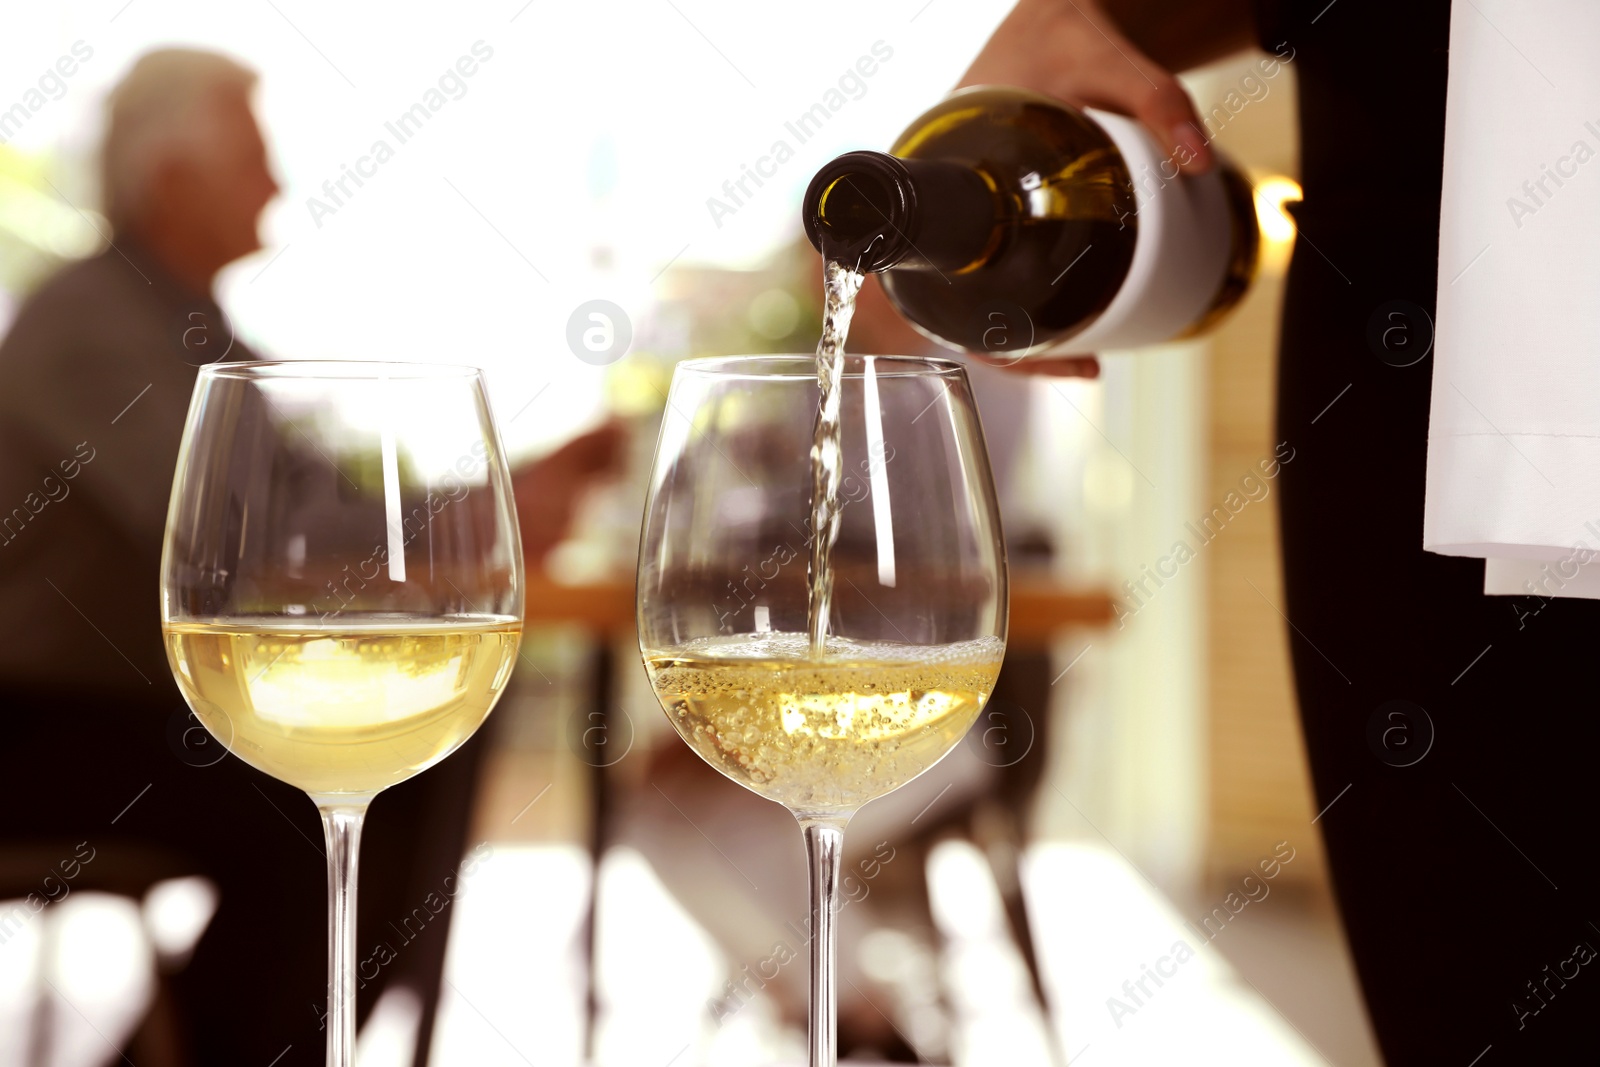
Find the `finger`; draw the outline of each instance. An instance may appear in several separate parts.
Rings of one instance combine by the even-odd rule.
[[[1070,101],[1075,93],[1085,104],[1133,117],[1151,131],[1164,153],[1184,172],[1197,175],[1208,172],[1216,161],[1191,100],[1178,79],[1136,53],[1118,53],[1113,56],[1101,55],[1096,71],[1076,70],[1065,76],[1055,94]]]
[[[1214,164],[1214,157],[1190,97],[1174,76],[1162,74],[1152,80],[1156,83],[1136,102],[1132,114],[1154,132],[1183,172],[1197,175],[1208,172]]]
[[[1099,377],[1100,369],[1097,357],[1091,356],[1078,356],[1076,357],[1045,357],[1022,361],[1018,369],[1022,369],[1029,373],[1047,377],[1064,377],[1094,379]]]

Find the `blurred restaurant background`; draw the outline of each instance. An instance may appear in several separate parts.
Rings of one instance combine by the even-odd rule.
[[[729,0],[637,0],[589,5],[532,0],[358,9],[288,0],[229,5],[180,0],[96,0],[9,10],[0,56],[0,335],[28,291],[64,263],[105,247],[95,160],[106,94],[140,54],[169,44],[219,50],[260,73],[255,105],[282,191],[262,219],[263,250],[226,270],[217,292],[235,334],[268,358],[413,360],[481,365],[511,454],[531,459],[601,425],[620,428],[617,462],[584,491],[566,537],[531,578],[524,663],[487,727],[492,744],[476,788],[469,888],[454,901],[438,1019],[420,1020],[417,998],[392,987],[362,1028],[363,1067],[409,1063],[424,1040],[435,1064],[728,1064],[803,1060],[803,952],[780,981],[741,946],[789,938],[775,908],[738,904],[804,883],[799,835],[751,833],[787,817],[699,764],[666,725],[643,676],[632,620],[632,577],[645,480],[673,363],[696,355],[810,350],[820,328],[820,265],[800,236],[799,199],[814,170],[842,150],[882,147],[954,83],[1009,5],[1004,0],[740,5]],[[1014,599],[1008,690],[955,755],[851,828],[857,848],[880,862],[860,872],[843,1015],[865,1049],[957,1064],[1377,1063],[1329,891],[1290,687],[1269,462],[1293,453],[1271,435],[1272,360],[1283,271],[1295,244],[1294,63],[1268,79],[1247,57],[1185,78],[1216,142],[1255,179],[1266,259],[1246,303],[1210,338],[1105,358],[1098,382],[973,372],[1003,495]],[[202,879],[168,879],[132,898],[85,882],[35,916],[10,921],[35,875],[16,861],[29,813],[6,811],[0,842],[0,1064],[161,1062],[162,986],[223,902]],[[860,344],[927,349],[879,304],[864,308]],[[436,88],[445,101],[401,143],[385,127]],[[382,138],[395,147],[360,183],[337,184]],[[80,60],[31,107],[24,96],[67,54]],[[790,121],[829,98],[830,118],[801,141]],[[607,333],[600,353],[574,339],[596,324]],[[780,141],[792,151],[746,179]],[[85,656],[112,655],[85,632]]]

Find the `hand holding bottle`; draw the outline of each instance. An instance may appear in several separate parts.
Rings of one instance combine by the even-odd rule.
[[[983,83],[958,91],[913,122],[887,152],[848,152],[818,170],[801,208],[808,236],[825,257],[880,277],[891,302],[919,331],[985,362],[1052,375],[1093,376],[1099,351],[1135,349],[1198,335],[1213,326],[1243,295],[1254,273],[1258,243],[1251,185],[1239,169],[1212,152],[1184,89],[1146,51],[1175,67],[1201,61],[1239,45],[1242,0],[1021,0],[970,68],[964,81]]]
[[[1092,106],[1131,115],[1149,127],[1160,143],[1169,145],[1184,173],[1206,173],[1214,163],[1212,152],[1197,128],[1194,106],[1175,76],[1148,58],[1092,0],[1022,0],[996,30],[957,85],[1010,84],[1051,95],[1079,107]],[[971,358],[1027,373],[1060,377],[1098,377],[1099,365],[1096,357],[1077,355],[1019,360],[973,353]]]

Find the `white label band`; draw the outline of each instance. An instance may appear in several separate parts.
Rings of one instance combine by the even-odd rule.
[[[1227,195],[1219,167],[1202,176],[1168,176],[1175,167],[1143,125],[1126,117],[1088,108],[1084,113],[1103,128],[1124,159],[1134,184],[1135,216],[1126,221],[1137,228],[1134,252],[1125,280],[1105,310],[1083,330],[1049,348],[1047,355],[1092,354],[1108,350],[1136,348],[1170,340],[1200,319],[1211,305],[1224,280],[1231,253],[1232,235]],[[1072,284],[1070,271],[1060,284]]]

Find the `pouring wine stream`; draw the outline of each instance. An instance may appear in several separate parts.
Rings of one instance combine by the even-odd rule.
[[[810,455],[812,475],[812,547],[809,572],[808,613],[811,658],[823,658],[829,622],[833,578],[829,555],[839,533],[842,454],[841,408],[846,339],[865,274],[831,258],[826,260],[824,274],[824,313],[822,333],[816,351],[816,367],[820,396]]]

